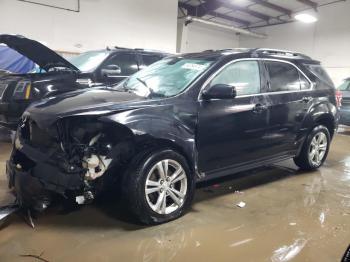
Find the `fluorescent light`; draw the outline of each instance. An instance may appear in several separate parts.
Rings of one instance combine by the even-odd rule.
[[[304,23],[313,23],[317,21],[318,21],[317,17],[314,16],[309,14],[303,13],[299,14],[298,14],[294,16],[295,19]]]

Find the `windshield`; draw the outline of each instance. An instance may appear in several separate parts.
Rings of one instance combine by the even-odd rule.
[[[74,57],[69,59],[69,61],[81,71],[84,72],[88,72],[92,71],[100,65],[103,61],[109,54],[109,52],[104,50],[105,51],[92,51],[86,52]]]
[[[163,59],[140,71],[130,77],[125,81],[116,87],[122,87],[123,89],[132,91],[141,96],[151,96],[170,97],[178,94],[185,90],[188,85],[214,62],[213,59],[204,59],[174,57]]]
[[[340,86],[339,85],[337,89],[341,91],[350,91],[350,80],[344,80],[342,84]]]

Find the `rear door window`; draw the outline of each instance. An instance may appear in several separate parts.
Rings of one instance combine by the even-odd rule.
[[[270,79],[270,92],[292,91],[296,91],[301,89],[301,83],[299,73],[297,69],[293,65],[286,63],[275,61],[265,61],[266,68],[268,72]],[[303,87],[306,89],[308,88]]]

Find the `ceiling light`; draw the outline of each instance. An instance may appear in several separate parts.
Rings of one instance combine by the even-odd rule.
[[[310,14],[302,13],[301,14],[297,14],[293,17],[297,20],[304,23],[313,23],[317,21],[318,21],[317,17]]]

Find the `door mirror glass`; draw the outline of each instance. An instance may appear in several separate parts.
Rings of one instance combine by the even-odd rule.
[[[113,65],[108,65],[104,68],[101,70],[102,76],[106,77],[110,77],[117,76],[121,74],[121,68],[117,65],[111,64]]]
[[[211,86],[208,90],[204,90],[202,94],[202,96],[205,100],[214,99],[232,99],[236,97],[236,88],[233,86],[225,84],[218,84]]]

